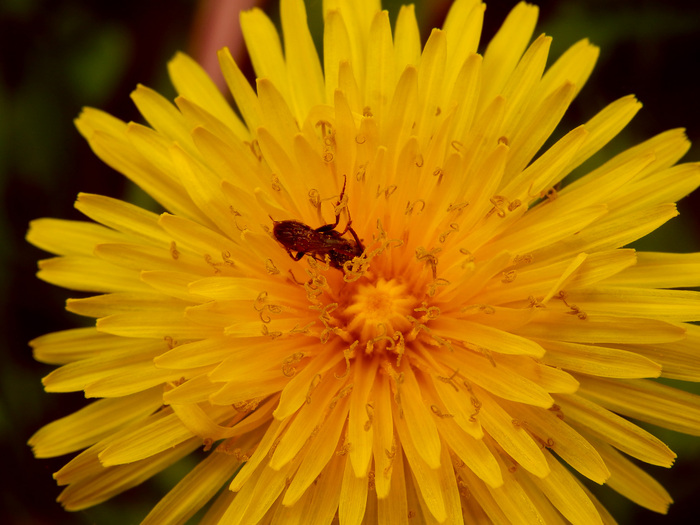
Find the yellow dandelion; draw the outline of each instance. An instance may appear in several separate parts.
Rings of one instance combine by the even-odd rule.
[[[258,78],[253,90],[225,48],[218,58],[239,113],[233,110],[199,66],[181,53],[168,64],[178,94],[174,105],[142,85],[131,96],[149,125],[126,123],[92,108],[75,121],[97,156],[152,195],[166,211],[159,215],[109,197],[81,194],[75,206],[94,222],[42,219],[32,222],[28,241],[58,256],[40,263],[39,277],[53,284],[98,295],[68,301],[68,311],[96,319],[96,325],[45,335],[32,342],[37,360],[61,366],[43,380],[48,392],[82,391],[96,402],[39,430],[30,441],[38,458],[81,452],[56,474],[62,506],[75,511],[107,500],[199,449],[204,458],[155,506],[143,523],[181,523],[208,504],[202,523],[243,524],[268,523],[607,523],[613,520],[586,487],[586,480],[604,484],[650,510],[665,513],[672,498],[634,460],[670,468],[675,453],[628,418],[691,434],[700,435],[700,398],[654,381],[658,377],[700,381],[699,294],[671,288],[700,286],[700,254],[639,253],[624,247],[677,215],[674,202],[700,185],[700,166],[676,163],[690,147],[681,129],[663,133],[622,153],[567,186],[560,182],[614,137],[641,107],[632,95],[616,101],[538,154],[593,69],[599,50],[584,39],[546,68],[550,37],[533,37],[538,8],[517,4],[483,54],[476,54],[485,6],[478,0],[454,1],[443,29],[434,29],[423,48],[412,6],[401,8],[393,31],[377,0],[324,1],[323,62],[313,47],[302,0],[281,0],[283,46],[271,21],[258,9],[243,14],[240,21]]]

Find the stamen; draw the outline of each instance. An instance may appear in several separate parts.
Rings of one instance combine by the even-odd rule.
[[[449,340],[436,335],[434,333],[430,332],[429,334],[432,339],[439,345],[437,346],[445,346],[452,352],[454,352],[454,347],[452,346],[452,342]]]
[[[265,262],[265,268],[267,272],[271,275],[276,275],[280,273],[280,271],[275,265],[271,258],[267,258]]]
[[[530,307],[535,308],[546,308],[546,306],[541,300],[536,298],[533,296],[528,296],[528,300]]]
[[[272,175],[271,182],[271,186],[274,191],[281,192],[282,188],[279,178],[277,175]]]
[[[228,251],[222,251],[221,256],[222,256],[223,264],[228,267],[235,268],[235,262],[231,257],[231,253]]]
[[[403,419],[403,409],[401,399],[401,386],[404,381],[404,373],[402,372],[398,373],[394,372],[395,375],[393,377],[396,387],[396,392],[394,396],[394,399],[399,409],[399,415],[400,419]]]
[[[517,274],[516,270],[510,270],[502,273],[503,277],[501,281],[502,283],[506,284],[510,283],[514,281],[517,275]]]
[[[233,404],[233,406],[237,412],[241,413],[242,412],[249,413],[257,409],[259,405],[263,398],[258,398],[256,399],[252,399]]]
[[[400,368],[402,358],[405,352],[405,343],[403,333],[399,331],[395,331],[394,336],[396,340],[396,347],[397,359],[396,364],[397,368]]]
[[[386,199],[396,191],[397,187],[396,185],[392,184],[383,189],[382,190],[381,185],[378,185],[377,188],[376,193],[376,197],[379,197],[383,192],[385,196]]]
[[[387,327],[385,323],[380,323],[376,326],[382,330],[382,331],[379,335],[367,341],[365,348],[365,354],[370,356],[373,352],[374,344],[381,341],[389,341],[389,346],[384,348],[387,350],[390,350],[394,348],[396,344],[393,338],[387,335]]]
[[[477,398],[469,381],[465,379],[463,383],[465,387],[470,394],[470,401],[475,410],[470,416],[470,422],[476,422],[476,418],[481,410],[482,404],[478,398]]]
[[[317,373],[312,379],[308,388],[306,396],[306,403],[309,404],[311,403],[311,395],[313,391],[320,383],[322,379],[321,373]]]
[[[282,365],[282,370],[283,374],[287,377],[291,377],[295,375],[296,371],[295,365],[299,363],[305,356],[305,353],[301,352],[297,352],[284,359]]]
[[[268,293],[265,291],[263,291],[259,293],[254,302],[253,308],[257,311],[259,312],[263,309],[267,299]]]
[[[455,211],[460,212],[469,205],[469,201],[464,201],[466,202],[456,203],[451,203],[448,207],[446,211],[449,212]]]
[[[347,396],[353,391],[354,385],[350,384],[339,391],[337,395],[333,397],[329,406],[329,410],[333,410],[339,401],[343,398]]]
[[[221,271],[219,267],[222,263],[215,262],[211,255],[207,254],[204,254],[204,259],[206,263],[207,264],[213,268],[215,274],[217,275],[221,273]]]
[[[341,379],[346,378],[350,370],[351,366],[350,360],[355,357],[355,348],[360,343],[356,339],[351,345],[351,346],[343,351],[343,355],[345,360],[346,368],[344,373],[340,376],[334,373],[336,379]]]
[[[247,225],[246,225],[242,227],[238,224],[238,218],[243,216],[242,215],[242,214],[236,210],[233,206],[229,206],[229,210],[232,215],[233,215],[234,219],[234,224],[239,231],[242,232],[247,230]]]
[[[460,370],[455,370],[452,375],[448,377],[444,376],[437,375],[436,378],[441,381],[450,385],[454,388],[456,392],[459,392],[459,389],[457,385],[454,380],[457,375],[458,375],[459,371]]]
[[[311,203],[314,208],[320,209],[321,205],[321,200],[320,193],[317,189],[313,188],[311,188],[308,192],[307,194],[309,198],[309,202]]]
[[[422,199],[418,199],[412,203],[408,200],[405,212],[406,215],[412,215],[414,209],[417,204],[418,204],[422,205],[419,211],[417,211],[416,215],[418,215],[424,211],[426,204],[424,200]]]
[[[328,134],[332,132],[332,124],[329,122],[324,120],[320,120],[316,122],[316,127],[320,127],[321,129],[321,134],[323,138],[324,142]],[[326,129],[328,126],[328,130]]]
[[[556,418],[557,417],[562,420],[565,420],[565,416],[559,405],[555,404],[547,410],[549,410],[556,414]]]
[[[373,414],[374,409],[373,405],[370,403],[366,403],[365,407],[368,419],[365,423],[364,425],[364,429],[365,431],[369,431],[372,425],[373,421],[374,413]]]
[[[450,230],[446,230],[448,231],[442,233],[439,237],[439,241],[440,243],[444,243],[449,235],[451,234],[459,231],[459,224],[455,223],[451,223],[450,226]]]
[[[261,328],[261,334],[265,336],[269,336],[273,340],[278,338],[282,336],[284,334],[280,331],[278,331],[270,332],[266,324],[263,324]]]
[[[442,278],[438,278],[428,284],[428,296],[433,297],[435,296],[439,287],[444,287],[448,286],[452,283],[446,279]]]
[[[572,310],[571,312],[566,312],[572,315],[576,315],[579,319],[583,320],[587,319],[587,314],[583,311],[577,306],[572,304],[567,303],[566,298],[566,294],[563,290],[559,292],[557,297],[563,301],[566,306]]]
[[[251,142],[245,141],[243,143],[248,146],[252,153],[257,159],[259,162],[263,162],[263,157],[261,149],[258,141],[259,140],[255,139]]]
[[[505,197],[499,195],[495,195],[488,200],[493,204],[493,208],[486,214],[485,218],[489,218],[494,212],[501,218],[504,218],[506,215],[502,208],[502,206],[506,201]]]
[[[296,324],[297,325],[289,331],[290,334],[294,333],[309,334],[309,327],[313,325],[315,323],[312,321],[308,323],[303,327],[299,328],[297,327],[300,325]]]
[[[291,268],[287,270],[290,276],[290,280],[296,284],[302,286],[304,286],[305,282],[300,281],[296,278],[292,269]]]
[[[351,444],[346,442],[341,447],[336,453],[337,456],[343,456],[347,455],[350,451],[352,447],[351,448]]]
[[[483,347],[478,347],[479,352],[485,357],[489,360],[490,364],[495,368],[497,367],[497,364],[490,349]]]
[[[268,458],[272,458],[281,440],[281,436],[278,436],[273,442],[267,455]]]
[[[433,279],[436,279],[438,259],[437,260],[436,254],[440,252],[442,248],[435,248],[429,252],[423,247],[419,246],[416,250],[415,254],[417,261],[425,261],[426,266],[430,266],[432,271]]]
[[[449,413],[444,413],[438,406],[434,404],[430,406],[431,411],[437,416],[440,418],[447,418],[454,417],[454,415]]]
[[[429,306],[424,300],[419,307],[414,308],[414,311],[419,312],[425,312],[425,316],[421,317],[421,322],[425,320],[432,320],[436,319],[440,315],[440,311],[439,307],[433,306]]]
[[[522,255],[516,255],[513,260],[513,265],[524,265],[531,264],[534,260],[534,256],[531,254],[524,254]]]
[[[471,310],[476,310],[482,313],[487,314],[495,314],[495,310],[492,306],[488,305],[480,304],[471,304],[460,309],[460,313],[467,313]]]

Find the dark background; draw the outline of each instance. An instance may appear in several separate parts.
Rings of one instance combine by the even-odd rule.
[[[0,289],[3,325],[0,347],[0,440],[2,461],[0,522],[21,524],[136,524],[191,465],[186,460],[145,484],[93,509],[67,514],[54,500],[60,491],[50,476],[66,462],[66,458],[35,460],[25,442],[41,426],[84,405],[82,394],[44,394],[40,381],[52,368],[33,361],[26,341],[45,333],[77,326],[82,320],[63,312],[63,303],[71,294],[35,279],[36,260],[47,256],[23,241],[29,220],[39,217],[81,218],[72,206],[78,191],[100,193],[140,203],[148,201],[120,175],[99,162],[71,123],[84,105],[98,107],[125,120],[140,120],[128,94],[141,82],[171,97],[174,93],[167,80],[165,63],[178,50],[191,51],[198,46],[192,30],[198,3],[186,0],[91,2],[84,0],[4,0],[0,6],[0,258]],[[541,7],[538,31],[553,35],[552,57],[585,36],[603,49],[595,72],[560,126],[562,132],[584,122],[610,102],[631,92],[645,104],[630,126],[604,151],[605,157],[667,129],[684,126],[695,145],[684,160],[700,161],[700,102],[698,76],[700,61],[700,2],[619,0],[535,1]],[[673,470],[645,467],[667,487],[676,501],[665,518],[635,506],[608,490],[596,492],[620,523],[673,524],[696,521],[700,482],[700,439],[652,428],[680,456]],[[643,249],[680,252],[700,251],[700,198],[697,194],[680,201],[681,216],[637,245]],[[431,27],[441,25],[449,1],[415,1],[425,37]],[[488,5],[482,42],[488,42],[515,1],[492,0]],[[320,0],[307,0],[311,24],[320,23]],[[383,2],[395,18],[400,2]],[[697,384],[684,387],[700,393]]]

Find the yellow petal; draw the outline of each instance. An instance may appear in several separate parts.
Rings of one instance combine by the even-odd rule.
[[[93,463],[96,467],[95,473],[81,476],[64,489],[57,499],[67,510],[75,511],[84,509],[98,504],[117,495],[126,490],[138,485],[191,453],[201,445],[201,441],[192,440],[171,448],[145,461],[116,466],[106,470],[98,463],[93,453]],[[85,472],[78,463],[73,469],[70,463],[55,474],[58,484],[66,484],[71,474],[75,472]]]
[[[651,464],[667,467],[671,466],[676,456],[668,447],[655,437],[623,418],[580,396],[557,396],[557,403],[561,408],[566,419],[585,436],[590,434],[614,446],[618,449],[636,458]]]
[[[445,494],[443,494],[439,476],[435,468],[431,468],[421,456],[409,434],[409,430],[405,420],[395,413],[394,423],[398,434],[409,466],[410,466],[418,491],[431,515],[439,522],[446,520]]]
[[[354,367],[355,381],[351,398],[348,422],[348,438],[352,446],[349,453],[357,477],[366,476],[370,467],[372,454],[373,428],[369,423],[367,409],[370,402],[370,394],[377,371],[378,361],[373,360],[365,366],[357,362]]]
[[[323,75],[318,55],[309,31],[306,18],[306,9],[302,0],[281,0],[280,5],[280,12],[285,48],[285,59],[288,69],[289,77],[287,82],[291,89],[291,96],[294,101],[295,115],[300,119],[308,113],[311,107],[325,102]]]
[[[368,481],[366,477],[356,478],[350,459],[346,457],[339,502],[338,513],[339,519],[342,523],[350,525],[360,525],[364,517],[367,503]]]
[[[27,241],[44,250],[59,255],[68,255],[91,256],[96,244],[107,242],[119,242],[124,240],[124,236],[120,233],[109,229],[97,224],[78,221],[71,221],[45,218],[31,221],[29,230],[26,237]]]
[[[468,57],[476,53],[481,33],[486,5],[477,0],[459,0],[452,3],[443,26],[447,41],[447,57],[445,86],[455,86],[455,78]],[[397,35],[398,33],[398,18],[397,20]]]
[[[344,427],[345,420],[348,415],[348,403],[344,398],[321,424],[319,429],[312,438],[311,442],[305,446],[301,453],[304,457],[290,484],[287,489],[281,504],[287,506],[294,505],[325,468],[336,451],[339,438]],[[365,476],[357,476],[362,479]]]
[[[662,288],[696,287],[700,285],[700,253],[688,253],[684,254],[649,252],[637,252],[637,263],[632,267],[610,279],[609,282],[614,285],[637,287]]]
[[[278,34],[273,24],[261,9],[255,8],[250,10],[241,12],[240,17],[241,28],[252,63],[258,78],[269,78],[274,84],[280,88],[287,85],[286,78],[287,70]]]
[[[41,279],[53,284],[78,291],[99,292],[105,293],[118,291],[135,292],[146,292],[149,288],[139,280],[138,272],[132,270],[121,268],[93,257],[81,256],[64,256],[40,261],[37,276]]]
[[[700,296],[698,292],[675,290],[664,290],[645,288],[598,286],[566,292],[566,299],[569,304],[575,304],[591,315],[613,315],[645,317],[672,322],[679,322],[692,321],[700,318]]]
[[[174,488],[167,493],[149,513],[140,524],[145,525],[154,525],[168,522],[173,523],[185,521],[212,498],[233,474],[240,465],[241,461],[236,455],[223,453],[213,453],[200,462],[180,480]]]
[[[510,415],[490,396],[482,393],[477,396],[482,405],[478,416],[485,430],[505,452],[511,456],[522,467],[539,477],[548,476],[549,470],[546,459],[539,447],[522,426],[515,426],[514,418]]]
[[[700,396],[650,380],[638,379],[633,379],[614,381],[602,378],[585,377],[582,381],[581,394],[618,413],[680,432],[693,435],[700,435]]]
[[[544,478],[531,477],[559,511],[573,524],[584,525],[602,524],[602,521],[595,507],[581,487],[579,483],[561,463],[549,453],[545,453],[550,470],[550,474]]]
[[[421,51],[421,42],[419,28],[416,18],[414,4],[402,5],[399,9],[394,30],[394,44],[395,66],[396,70],[395,74],[397,79],[401,75],[407,66],[417,66],[420,59]]]
[[[163,246],[169,246],[169,239],[158,225],[158,215],[126,202],[99,195],[80,193],[76,202],[75,207],[90,218],[104,225],[134,237],[147,239],[152,243]]]
[[[88,447],[108,436],[134,421],[142,419],[162,406],[162,389],[156,388],[119,398],[98,400],[70,415],[54,421],[43,427],[30,438],[28,444],[32,447],[35,457],[52,457],[65,454]]]
[[[527,422],[528,428],[531,428],[550,450],[554,451],[558,456],[584,476],[601,485],[607,481],[611,474],[606,464],[597,449],[598,442],[592,444],[567,424],[565,420],[558,416],[562,415],[556,410],[544,410],[533,407],[522,407],[523,417]],[[511,403],[507,403],[513,412],[515,408]],[[551,468],[551,462],[548,458],[548,462]]]
[[[673,501],[668,492],[651,476],[609,445],[596,440],[595,445],[600,452],[612,474],[607,483],[611,488],[637,504],[658,513],[666,514],[669,506]]]
[[[229,89],[245,121],[248,130],[255,130],[261,123],[262,118],[260,105],[256,95],[251,86],[235,62],[228,48],[225,47],[218,52],[218,58],[222,73]]]
[[[533,34],[539,11],[536,6],[520,2],[512,10],[495,36],[490,42],[484,54],[484,89],[481,100],[487,102],[502,89],[510,75],[516,66],[530,39]]]
[[[662,366],[645,357],[634,352],[594,345],[588,345],[558,341],[537,341],[545,348],[546,353],[542,360],[547,365],[575,372],[604,377],[623,378],[658,377],[662,371]]]

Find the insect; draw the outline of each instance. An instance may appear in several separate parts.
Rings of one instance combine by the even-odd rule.
[[[300,260],[306,253],[320,261],[325,261],[327,254],[330,267],[342,270],[345,262],[349,261],[363,253],[364,247],[357,234],[351,226],[352,222],[348,211],[348,221],[343,231],[335,230],[340,221],[340,214],[336,216],[335,222],[324,225],[315,229],[300,221],[292,220],[276,221],[270,217],[273,221],[273,236],[286,250],[295,261]],[[344,195],[347,180],[346,178],[337,204],[339,205]],[[351,234],[353,240],[343,237],[347,232]]]

